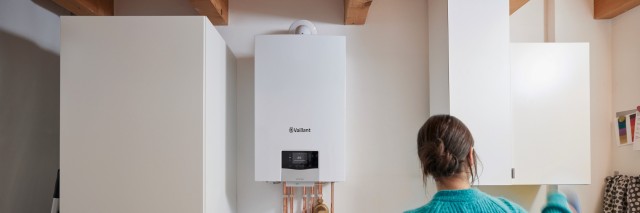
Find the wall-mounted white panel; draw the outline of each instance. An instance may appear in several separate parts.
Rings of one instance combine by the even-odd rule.
[[[345,155],[346,43],[344,36],[286,35],[266,35],[256,37],[255,62],[255,181],[281,181],[283,162],[282,151],[318,151],[318,172],[315,176],[316,181],[345,181]],[[295,132],[296,128],[309,129],[309,131]]]
[[[192,213],[235,212],[235,137],[234,60],[222,39],[205,17],[79,17],[62,17],[60,123],[61,211],[67,213],[106,212],[181,212]]]
[[[429,47],[430,97],[431,113],[447,113],[455,116],[464,122],[473,134],[475,142],[475,149],[481,160],[479,181],[475,184],[486,185],[511,185],[512,151],[512,125],[510,99],[509,58],[509,4],[508,0],[486,1],[461,1],[457,0],[441,1],[431,0],[429,4],[429,21],[430,41]]]
[[[588,43],[513,43],[511,47],[511,69],[514,130],[514,161],[516,170],[514,184],[591,184],[590,139],[590,124],[589,47]]]
[[[480,171],[479,184],[486,185],[497,185],[510,184],[511,179],[510,172],[512,165],[512,152],[509,152],[513,144],[511,140],[512,126],[510,97],[509,60],[509,0],[497,0],[495,1],[449,1],[449,53],[450,113],[463,121],[472,132],[475,142],[475,148],[482,162],[482,171]]]

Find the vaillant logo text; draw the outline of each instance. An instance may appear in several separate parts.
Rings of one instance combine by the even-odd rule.
[[[307,132],[311,132],[311,129],[309,128],[298,128],[290,127],[289,130],[290,133],[294,133]]]

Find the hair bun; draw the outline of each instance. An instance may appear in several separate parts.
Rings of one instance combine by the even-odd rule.
[[[464,173],[469,174],[472,183],[477,179],[477,166],[478,159],[476,153],[473,151],[474,141],[470,131],[461,121],[453,116],[447,115],[432,115],[419,130],[417,139],[418,153],[423,171],[423,177],[432,176],[438,181],[439,178],[443,178],[461,175]]]
[[[438,139],[437,141],[432,141],[428,142],[424,148],[429,149],[422,153],[429,153],[429,155],[423,156],[426,161],[424,163],[423,168],[425,172],[435,177],[448,177],[453,175],[457,173],[460,169],[460,163],[457,157],[456,157],[451,153],[447,151],[445,146],[442,140]]]

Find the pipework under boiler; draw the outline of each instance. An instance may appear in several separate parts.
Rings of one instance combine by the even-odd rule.
[[[283,213],[334,213],[334,182],[318,182],[305,185],[296,184],[291,186],[286,183],[288,182],[282,182],[283,192]],[[323,188],[325,184],[329,184],[331,189],[330,198],[330,206],[327,205],[323,198]],[[297,201],[295,194],[295,192],[298,188],[302,188],[301,200],[301,205],[296,205]]]

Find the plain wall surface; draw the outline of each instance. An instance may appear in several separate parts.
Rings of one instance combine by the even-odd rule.
[[[531,0],[524,5],[514,13],[510,15],[510,42],[544,42],[545,36],[545,12],[544,14],[545,2],[547,0]]]
[[[51,208],[57,170],[59,166],[59,35],[59,15],[67,13],[51,1],[4,0],[0,2],[0,213],[36,213],[49,212]]]
[[[609,115],[610,123],[613,122],[615,112],[624,111],[634,109],[640,104],[640,7],[637,7],[618,16],[612,20],[613,36],[613,58],[613,94],[613,112]],[[640,175],[640,167],[637,162],[640,162],[640,151],[633,150],[633,146],[638,147],[639,143],[634,145],[622,146],[612,145],[612,149],[613,164],[612,169],[626,175]]]

